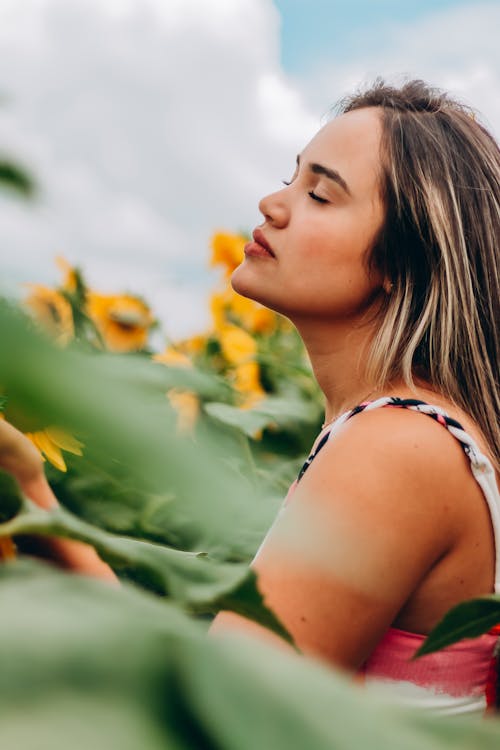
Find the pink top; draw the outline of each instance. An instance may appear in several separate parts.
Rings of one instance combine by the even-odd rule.
[[[424,708],[435,713],[446,714],[481,713],[495,701],[500,627],[477,638],[463,640],[437,652],[410,661],[427,636],[391,627],[386,633],[359,671],[368,690],[374,686],[379,693],[386,689],[392,700],[404,705]],[[472,472],[483,492],[491,515],[496,551],[495,592],[500,594],[500,495],[493,467],[487,457],[482,454],[474,440],[465,432],[460,424],[450,417],[439,407],[430,405],[418,400],[384,397],[372,402],[366,402],[340,416],[324,434],[320,433],[312,452],[285,498],[287,503],[301,477],[321,448],[333,437],[344,422],[362,411],[386,406],[411,409],[428,415],[448,430],[460,443],[470,462]]]

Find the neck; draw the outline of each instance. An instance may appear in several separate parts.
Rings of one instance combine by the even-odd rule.
[[[376,394],[377,385],[368,379],[366,372],[366,363],[370,344],[374,334],[373,326],[363,325],[353,327],[352,320],[328,322],[310,321],[294,322],[305,344],[316,380],[325,396],[325,422],[330,422],[342,413],[352,408],[365,399]]]

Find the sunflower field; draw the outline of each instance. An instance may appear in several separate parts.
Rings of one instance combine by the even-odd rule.
[[[210,263],[220,269],[220,284],[211,297],[211,325],[196,336],[168,342],[163,351],[153,351],[149,340],[158,323],[146,300],[130,294],[89,289],[83,271],[58,258],[60,282],[55,289],[31,283],[20,305],[4,300],[0,305],[0,402],[1,418],[25,433],[45,460],[46,474],[61,506],[48,512],[31,503],[6,473],[0,473],[0,734],[3,746],[30,750],[89,750],[228,749],[313,750],[499,748],[500,724],[494,719],[439,719],[394,706],[384,695],[367,695],[345,675],[294,652],[282,652],[241,635],[223,639],[206,637],[210,620],[221,608],[243,614],[290,641],[290,636],[262,598],[250,562],[318,432],[323,415],[322,402],[299,337],[289,321],[234,293],[228,278],[241,259],[246,237],[222,231],[212,237]],[[484,597],[452,610],[426,641],[427,652],[486,631],[500,619],[500,597]],[[53,563],[50,539],[67,538],[91,544],[120,580],[120,586],[76,575]]]

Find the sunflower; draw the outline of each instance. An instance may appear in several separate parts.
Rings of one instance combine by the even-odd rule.
[[[212,266],[221,265],[225,268],[225,274],[228,278],[236,267],[243,261],[245,244],[249,241],[243,235],[219,232],[213,235],[211,242],[212,254],[210,263]]]
[[[235,369],[233,374],[234,380],[234,387],[241,395],[243,399],[240,405],[241,409],[251,409],[260,401],[264,398],[266,394],[260,382],[260,369],[257,362],[249,361],[238,365]]]
[[[266,395],[260,380],[260,366],[255,360],[257,353],[257,343],[251,335],[239,327],[228,325],[220,331],[219,339],[222,352],[226,360],[232,367],[232,373],[233,385],[243,398],[241,408],[247,409],[251,408]]]
[[[74,325],[72,309],[70,304],[66,298],[59,292],[43,285],[33,284],[27,284],[31,291],[25,300],[26,305],[34,315],[37,321],[55,338],[56,342],[63,345],[68,343],[74,337]]]
[[[140,351],[146,346],[150,330],[155,321],[150,309],[140,298],[130,295],[105,295],[89,291],[87,298],[86,312],[94,323],[100,334],[108,350],[115,352],[125,352]]]
[[[248,333],[238,326],[230,325],[225,325],[219,333],[219,339],[222,352],[227,361],[234,365],[239,365],[253,359],[257,352],[257,345],[255,339]]]
[[[232,288],[228,287],[224,291],[212,293],[210,300],[210,308],[215,331],[219,331],[231,322],[236,323],[251,333],[271,333],[276,329],[278,317],[274,312],[254,301],[237,294]]]

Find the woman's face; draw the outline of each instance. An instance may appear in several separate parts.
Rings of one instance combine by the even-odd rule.
[[[340,116],[323,127],[301,153],[290,184],[262,199],[258,206],[265,220],[256,231],[256,241],[245,247],[245,259],[233,273],[232,284],[236,291],[288,316],[294,322],[309,318],[332,320],[358,317],[369,308],[381,291],[383,280],[379,275],[368,275],[367,259],[375,237],[384,220],[384,211],[379,191],[381,122],[378,108],[364,108]],[[261,243],[267,243],[273,254],[264,252]]]

